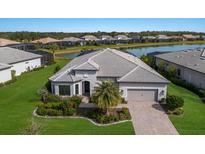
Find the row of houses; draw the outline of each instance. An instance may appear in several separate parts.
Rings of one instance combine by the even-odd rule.
[[[4,83],[12,79],[12,72],[14,72],[13,75],[17,76],[21,75],[24,72],[30,71],[36,68],[41,67],[41,60],[42,56],[41,55],[32,53],[17,49],[9,47],[0,47],[0,83]]]
[[[185,34],[181,36],[169,36],[165,35],[149,36],[141,36],[137,35],[135,36],[129,37],[126,35],[117,35],[113,37],[109,35],[103,35],[99,37],[97,37],[93,35],[86,35],[80,38],[74,37],[68,37],[60,40],[49,37],[43,38],[29,42],[30,43],[23,43],[5,39],[1,38],[0,39],[0,47],[4,46],[8,46],[13,47],[24,49],[27,48],[32,49],[35,44],[38,43],[45,45],[48,44],[56,43],[60,45],[68,46],[73,45],[85,45],[89,42],[109,43],[114,43],[141,42],[146,42],[151,41],[149,42],[156,41],[175,41],[179,40],[183,41],[188,40],[197,40],[202,39],[200,40],[205,40],[205,36],[197,35]]]

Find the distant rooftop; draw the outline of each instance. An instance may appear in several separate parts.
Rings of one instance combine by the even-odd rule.
[[[11,45],[18,44],[20,44],[20,42],[18,42],[11,40],[0,38],[0,47]]]
[[[49,37],[45,37],[47,38],[43,38],[36,40],[32,41],[32,43],[40,43],[45,44],[50,43],[59,42],[59,40]]]
[[[165,53],[157,55],[155,55],[155,57],[171,62],[181,66],[186,67],[193,70],[203,73],[205,73],[205,48],[203,49],[186,50],[175,52]]]

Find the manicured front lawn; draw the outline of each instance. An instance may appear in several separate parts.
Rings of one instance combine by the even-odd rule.
[[[27,125],[28,121],[32,119],[32,113],[35,107],[37,102],[39,102],[39,97],[37,94],[37,90],[43,86],[46,82],[49,77],[53,74],[56,64],[40,70],[24,74],[18,78],[18,81],[6,87],[1,87],[0,90],[0,134],[22,134],[22,133]],[[42,127],[41,133],[44,134],[134,134],[134,130],[131,122],[128,122],[111,126],[103,127],[99,127],[94,125],[87,120],[77,119],[46,119],[34,118],[36,122],[41,123]],[[57,62],[62,66],[68,62],[65,60],[61,60]]]
[[[170,118],[172,122],[177,129],[180,135],[181,134],[185,134],[189,135],[194,134],[205,134],[205,104],[203,104],[199,97],[193,93],[181,87],[177,86],[173,84],[170,84],[168,87],[168,92],[171,94],[177,95],[183,97],[185,102],[184,105],[184,115],[182,116],[176,117],[178,116],[170,116]]]

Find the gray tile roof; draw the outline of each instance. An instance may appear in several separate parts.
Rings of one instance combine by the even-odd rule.
[[[7,69],[13,67],[10,65],[0,63],[0,70],[2,70]]]
[[[68,77],[73,70],[95,70],[97,75],[97,77],[114,77],[119,78],[119,82],[148,82],[167,83],[168,81],[147,65],[139,59],[130,54],[118,50],[112,49],[103,49],[98,51],[89,53],[78,57],[73,60],[58,72],[49,79],[56,82],[72,82],[80,80],[80,78],[73,75],[71,76],[72,78]]]
[[[39,58],[43,56],[40,55],[31,53],[23,51],[23,50],[16,49],[8,47],[0,47],[0,63],[10,64],[19,62],[29,60]]]
[[[186,50],[175,52],[166,53],[157,55],[154,56],[156,57],[165,60],[169,62],[171,62],[181,66],[186,67],[193,70],[203,73],[205,73],[205,49],[196,49],[192,50]]]
[[[129,73],[123,77],[118,80],[118,82],[132,82],[147,83],[167,83],[168,81],[166,79],[159,75],[157,75],[154,73],[149,71],[142,67],[137,67],[134,69]]]
[[[65,38],[60,41],[62,41],[75,42],[84,41],[82,39],[74,37],[67,37],[69,38]]]
[[[86,35],[80,38],[84,39],[86,41],[98,41],[99,40],[96,36],[92,35]]]

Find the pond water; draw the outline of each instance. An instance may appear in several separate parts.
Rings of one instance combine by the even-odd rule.
[[[143,55],[147,55],[148,53],[157,52],[173,52],[181,50],[190,49],[201,48],[205,48],[205,44],[195,44],[191,45],[174,45],[162,46],[146,47],[140,47],[134,48],[122,49],[124,50],[130,53],[131,53],[136,56],[139,57]],[[66,54],[61,54],[58,56],[62,57],[69,58],[71,59],[74,58],[80,54],[78,53],[68,53]]]

